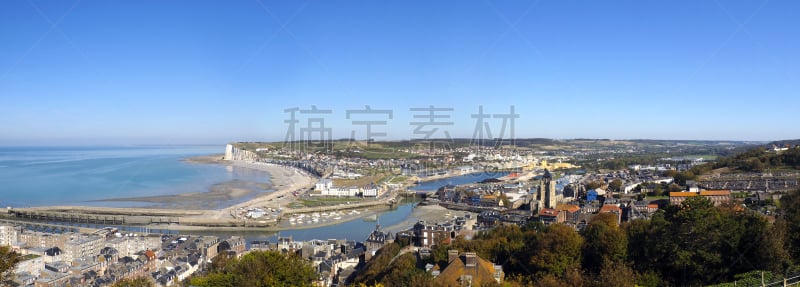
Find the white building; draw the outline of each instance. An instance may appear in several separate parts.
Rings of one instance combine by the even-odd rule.
[[[38,255],[28,255],[23,257],[22,261],[17,264],[14,269],[14,273],[21,273],[25,272],[34,276],[39,276],[41,270],[45,269],[45,262],[43,257]]]
[[[156,236],[127,236],[125,237],[114,238],[105,242],[104,247],[110,247],[116,249],[119,253],[120,257],[129,256],[134,256],[137,252],[145,250],[156,250],[160,249],[161,245],[160,237]]]
[[[459,166],[458,169],[459,174],[463,175],[470,174],[475,172],[475,170],[473,166]]]
[[[9,246],[13,245],[13,243],[18,241],[18,231],[16,227],[12,225],[4,224],[0,226],[0,246]]]
[[[316,183],[315,187],[315,191],[319,191],[319,195],[326,196],[358,196],[360,195],[366,197],[377,197],[381,192],[381,188],[377,186],[372,184],[362,188],[363,187],[350,186],[352,187],[338,187],[334,186],[332,180],[328,179],[322,179]]]
[[[380,187],[379,187],[376,185],[369,185],[369,186],[362,188],[362,196],[365,197],[376,197],[379,195]]]
[[[321,179],[316,183],[315,187],[315,191],[323,191],[331,189],[333,186],[333,181],[330,179]]]
[[[84,257],[97,255],[104,246],[105,241],[103,237],[92,235],[80,235],[72,238],[65,243],[64,248],[64,252],[67,260],[71,260]]]

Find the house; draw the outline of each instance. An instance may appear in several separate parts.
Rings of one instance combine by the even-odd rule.
[[[581,212],[585,214],[592,214],[598,212],[601,206],[600,205],[599,201],[590,201],[582,207],[582,211]]]
[[[19,286],[34,286],[35,282],[37,278],[34,275],[27,272],[19,272],[14,274],[13,279],[14,277],[13,282]]]
[[[218,246],[218,254],[222,254],[227,252],[230,255],[237,256],[241,256],[245,252],[246,248],[245,242],[243,238],[238,236],[234,236],[221,242]]]
[[[572,204],[558,204],[556,210],[558,210],[559,214],[564,213],[564,222],[577,223],[579,219],[581,209],[578,205]]]
[[[33,276],[34,278],[39,275],[40,271],[45,268],[45,262],[43,257],[38,255],[31,254],[20,257],[21,261],[14,267],[14,273],[18,274],[23,273]]]
[[[502,216],[499,211],[491,210],[487,210],[489,211],[484,211],[479,214],[477,218],[477,223],[481,226],[486,228],[490,228],[496,226],[500,224],[502,219]]]
[[[653,203],[646,201],[634,201],[632,204],[632,208],[636,211],[642,213],[652,213],[658,210],[658,204]]]
[[[64,245],[64,252],[67,260],[71,260],[88,256],[96,256],[104,246],[105,241],[103,237],[94,235],[79,235],[70,238]]]
[[[441,224],[428,224],[424,221],[419,221],[414,226],[412,240],[414,241],[414,245],[418,247],[425,247],[429,248],[456,237],[456,233],[453,225]]]
[[[544,208],[540,210],[539,215],[539,220],[546,225],[564,222],[565,217],[566,213],[559,216],[560,213],[559,210],[548,208]]]
[[[480,198],[480,206],[483,207],[501,207],[503,206],[503,202],[496,196],[492,195],[487,195]]]
[[[698,192],[670,192],[670,205],[680,205],[685,200],[690,197],[699,196],[709,199],[716,207],[722,204],[731,203],[731,190],[703,190]]]
[[[276,250],[281,252],[284,253],[293,253],[298,250],[302,249],[304,244],[300,241],[294,241],[291,236],[289,237],[278,237],[278,239],[276,245]]]
[[[0,224],[0,246],[10,246],[17,241],[19,230],[19,228],[13,225],[7,224]]]
[[[273,249],[268,240],[255,240],[250,242],[250,250],[266,251],[271,250]]]
[[[700,190],[700,189],[697,183],[693,180],[687,180],[686,183],[687,191],[690,192],[699,192]]]
[[[380,187],[376,185],[372,183],[368,185],[364,187],[363,186],[361,193],[363,197],[376,197],[379,195],[380,191]]]
[[[600,208],[599,213],[613,213],[617,215],[617,223],[621,223],[622,214],[622,210],[619,206],[611,204],[605,204]]]
[[[731,190],[705,190],[699,192],[699,195],[705,197],[711,201],[716,207],[722,204],[726,204],[731,202]]]
[[[389,232],[384,232],[380,230],[380,225],[376,225],[376,229],[372,232],[370,234],[366,240],[365,245],[368,251],[373,252],[381,248],[385,245],[394,242],[394,236]]]
[[[35,287],[48,287],[65,286],[68,281],[69,281],[70,277],[68,274],[60,272],[55,272],[48,269],[44,269],[41,273],[39,277],[35,282]]]
[[[70,265],[63,261],[55,261],[57,262],[47,263],[45,265],[45,269],[54,272],[66,273],[69,269]]]
[[[671,192],[669,193],[670,203],[672,205],[681,205],[683,201],[690,197],[693,197],[698,195],[698,193],[692,192]]]
[[[439,273],[434,280],[445,286],[480,286],[498,284],[502,284],[504,279],[504,274],[502,267],[477,256],[475,252],[466,252],[459,254],[458,250],[448,250],[448,265],[442,270]]]
[[[330,179],[321,179],[316,183],[315,187],[315,191],[322,191],[331,189],[333,186],[333,181]]]
[[[470,174],[475,172],[475,170],[473,166],[461,166],[457,168],[460,175],[465,175]]]
[[[587,191],[587,201],[596,201],[598,196],[598,192],[594,189]]]

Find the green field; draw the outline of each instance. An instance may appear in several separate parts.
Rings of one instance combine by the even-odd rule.
[[[363,198],[347,197],[320,197],[312,199],[303,199],[299,200],[289,207],[313,207],[326,206],[350,203],[359,202],[365,201]]]

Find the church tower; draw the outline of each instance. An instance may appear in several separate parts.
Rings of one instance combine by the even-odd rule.
[[[556,182],[552,178],[551,174],[546,168],[543,177],[537,192],[538,206],[540,211],[543,208],[556,208]]]

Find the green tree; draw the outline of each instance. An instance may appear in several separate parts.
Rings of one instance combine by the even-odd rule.
[[[637,286],[646,287],[657,287],[666,285],[662,281],[662,279],[658,273],[652,270],[649,270],[643,273],[637,273],[636,282]]]
[[[787,247],[792,258],[800,258],[800,190],[795,190],[783,196],[780,200],[780,214],[779,223],[785,235],[785,246]],[[793,262],[796,264],[800,262]]]
[[[616,178],[610,182],[609,185],[609,189],[614,192],[620,192],[623,183],[620,179]]]
[[[674,175],[674,179],[677,184],[685,187],[687,179],[688,180],[693,180],[696,178],[695,174],[691,171],[686,170],[688,171],[683,171],[679,172]]]
[[[312,282],[316,277],[316,273],[308,261],[294,254],[285,255],[275,251],[253,251],[240,258],[231,259],[219,270],[210,272],[208,275],[192,278],[189,284],[197,286],[311,286]]]
[[[669,185],[667,190],[670,192],[677,192],[685,190],[680,185],[673,183]]]
[[[797,264],[796,262],[792,262],[792,258],[798,257],[792,257],[791,250],[788,246],[787,240],[788,238],[787,230],[785,221],[777,221],[774,225],[769,226],[761,239],[760,246],[757,247],[758,257],[759,262],[763,263],[758,266],[758,268],[778,273],[784,272]]]
[[[354,279],[355,282],[363,282],[369,284],[374,284],[380,282],[385,274],[387,269],[390,267],[389,264],[394,257],[400,252],[400,246],[394,242],[386,245],[377,251],[376,253],[358,273]],[[439,246],[432,251],[434,260],[440,260],[439,264],[446,264],[447,260],[447,250],[446,246]]]
[[[417,263],[416,256],[412,253],[406,253],[395,260],[388,268],[385,272],[385,275],[381,278],[380,283],[388,287],[399,286],[433,286],[433,277],[422,269],[416,267]]]
[[[603,183],[598,181],[593,181],[586,184],[587,191],[588,190],[590,190],[599,188],[603,186]]]
[[[633,269],[622,262],[617,262],[619,263],[605,265],[600,272],[594,285],[598,287],[626,287],[635,286],[636,282],[636,274]]]
[[[583,238],[571,227],[561,224],[555,224],[549,226],[542,232],[535,233],[530,237],[527,245],[530,249],[526,254],[530,256],[529,263],[538,277],[543,277],[548,274],[557,276],[561,276],[567,272],[580,269],[581,248],[583,244]]]
[[[608,265],[620,265],[626,260],[628,240],[626,234],[617,224],[617,215],[610,213],[602,213],[595,216],[587,226],[581,233],[585,241],[583,245],[582,252],[584,269],[592,273],[596,274],[603,270],[607,269]]]
[[[13,279],[13,274],[15,266],[21,261],[21,256],[17,253],[13,251],[7,246],[0,246],[0,285],[4,285],[8,283]]]
[[[542,287],[560,287],[564,286],[579,287],[586,285],[585,279],[579,270],[571,270],[566,272],[563,276],[558,276],[554,274],[546,274],[541,278],[537,280],[533,286]]]

